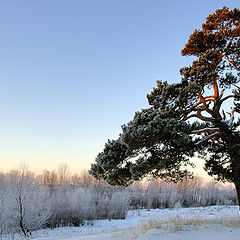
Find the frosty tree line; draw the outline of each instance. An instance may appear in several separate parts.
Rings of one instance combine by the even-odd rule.
[[[202,29],[194,30],[185,46],[181,52],[183,56],[194,56],[195,58],[191,65],[180,69],[181,81],[173,84],[162,81],[157,81],[157,87],[147,96],[150,107],[136,113],[132,121],[122,126],[122,132],[117,140],[109,140],[100,154],[96,157],[96,163],[91,166],[90,173],[94,177],[104,179],[109,183],[115,185],[130,185],[134,180],[138,180],[150,175],[156,178],[166,178],[177,181],[191,175],[186,166],[192,165],[191,158],[196,156],[205,162],[205,168],[209,175],[213,176],[218,180],[232,182],[235,186],[236,191],[240,205],[240,134],[239,129],[240,119],[233,116],[240,112],[240,89],[238,85],[240,74],[240,10],[236,8],[230,11],[226,6],[207,16],[206,22],[202,24]],[[224,105],[228,101],[230,105]]]
[[[94,224],[93,220],[100,219],[122,219],[126,217],[128,210],[135,209],[167,208],[196,206],[223,205],[231,205],[237,203],[236,196],[232,185],[223,185],[212,182],[205,182],[199,177],[177,183],[168,183],[164,180],[160,180],[141,182],[137,182],[126,188],[117,188],[109,185],[104,181],[98,181],[92,177],[85,171],[79,174],[70,174],[69,168],[64,164],[55,171],[44,170],[41,174],[35,174],[24,167],[20,169],[10,171],[6,173],[0,173],[0,239],[14,239],[14,234],[21,234],[27,236],[31,235],[32,231],[44,228],[51,228],[69,226],[80,226],[84,224]]]

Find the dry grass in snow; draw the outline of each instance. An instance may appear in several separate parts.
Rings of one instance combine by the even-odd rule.
[[[228,227],[235,228],[240,227],[240,216],[236,215],[237,216],[222,216],[210,218],[208,217],[200,217],[194,216],[196,217],[189,216],[191,217],[177,215],[173,216],[161,218],[155,217],[151,218],[144,222],[139,223],[137,226],[127,229],[122,239],[129,240],[137,239],[143,235],[147,232],[152,229],[159,229],[170,232],[174,232],[186,230],[195,230],[200,228],[200,227],[212,225],[222,225]]]

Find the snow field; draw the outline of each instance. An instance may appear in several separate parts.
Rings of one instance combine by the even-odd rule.
[[[157,240],[167,239],[171,240],[178,239],[195,239],[199,240],[218,239],[220,240],[222,235],[229,237],[224,239],[232,240],[239,239],[240,229],[240,217],[237,206],[214,206],[210,207],[184,208],[165,209],[143,210],[135,210],[129,211],[125,220],[96,220],[92,222],[92,224],[79,227],[69,227],[41,230],[33,232],[31,239],[38,240],[55,240],[59,239],[74,240],[111,240],[115,239],[122,240],[144,240],[148,239],[152,240],[159,239]],[[219,235],[219,239],[214,237],[215,233]],[[198,235],[198,239],[194,237]]]

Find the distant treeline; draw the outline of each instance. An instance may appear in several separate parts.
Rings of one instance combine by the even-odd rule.
[[[197,206],[222,205],[228,205],[237,204],[235,190],[231,184],[220,184],[213,181],[209,182],[204,182],[202,178],[196,177],[190,180],[185,180],[178,183],[170,183],[163,180],[156,180],[137,182],[126,188],[120,188],[109,186],[106,182],[97,180],[92,177],[85,170],[79,174],[70,174],[69,168],[66,164],[62,164],[56,171],[43,170],[43,174],[37,175],[29,171],[24,167],[18,170],[13,170],[6,173],[0,173],[0,233],[3,238],[9,234],[20,233],[26,236],[31,235],[32,231],[43,228],[52,228],[66,226],[79,226],[85,224],[93,224],[93,219],[121,219],[125,218],[129,209],[140,209],[184,207]]]

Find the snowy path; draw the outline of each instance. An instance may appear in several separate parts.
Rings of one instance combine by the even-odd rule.
[[[126,219],[122,220],[97,220],[93,222],[93,226],[89,225],[78,227],[69,227],[53,229],[40,230],[33,233],[32,239],[37,240],[55,240],[59,239],[74,240],[112,240],[116,239],[121,240],[129,240],[133,239],[144,240],[161,240],[194,239],[198,240],[219,239],[217,240],[225,239],[232,240],[239,239],[240,231],[240,217],[237,206],[215,206],[211,207],[188,208],[170,209],[157,209],[148,211],[146,210],[137,211],[139,210],[129,211]]]

